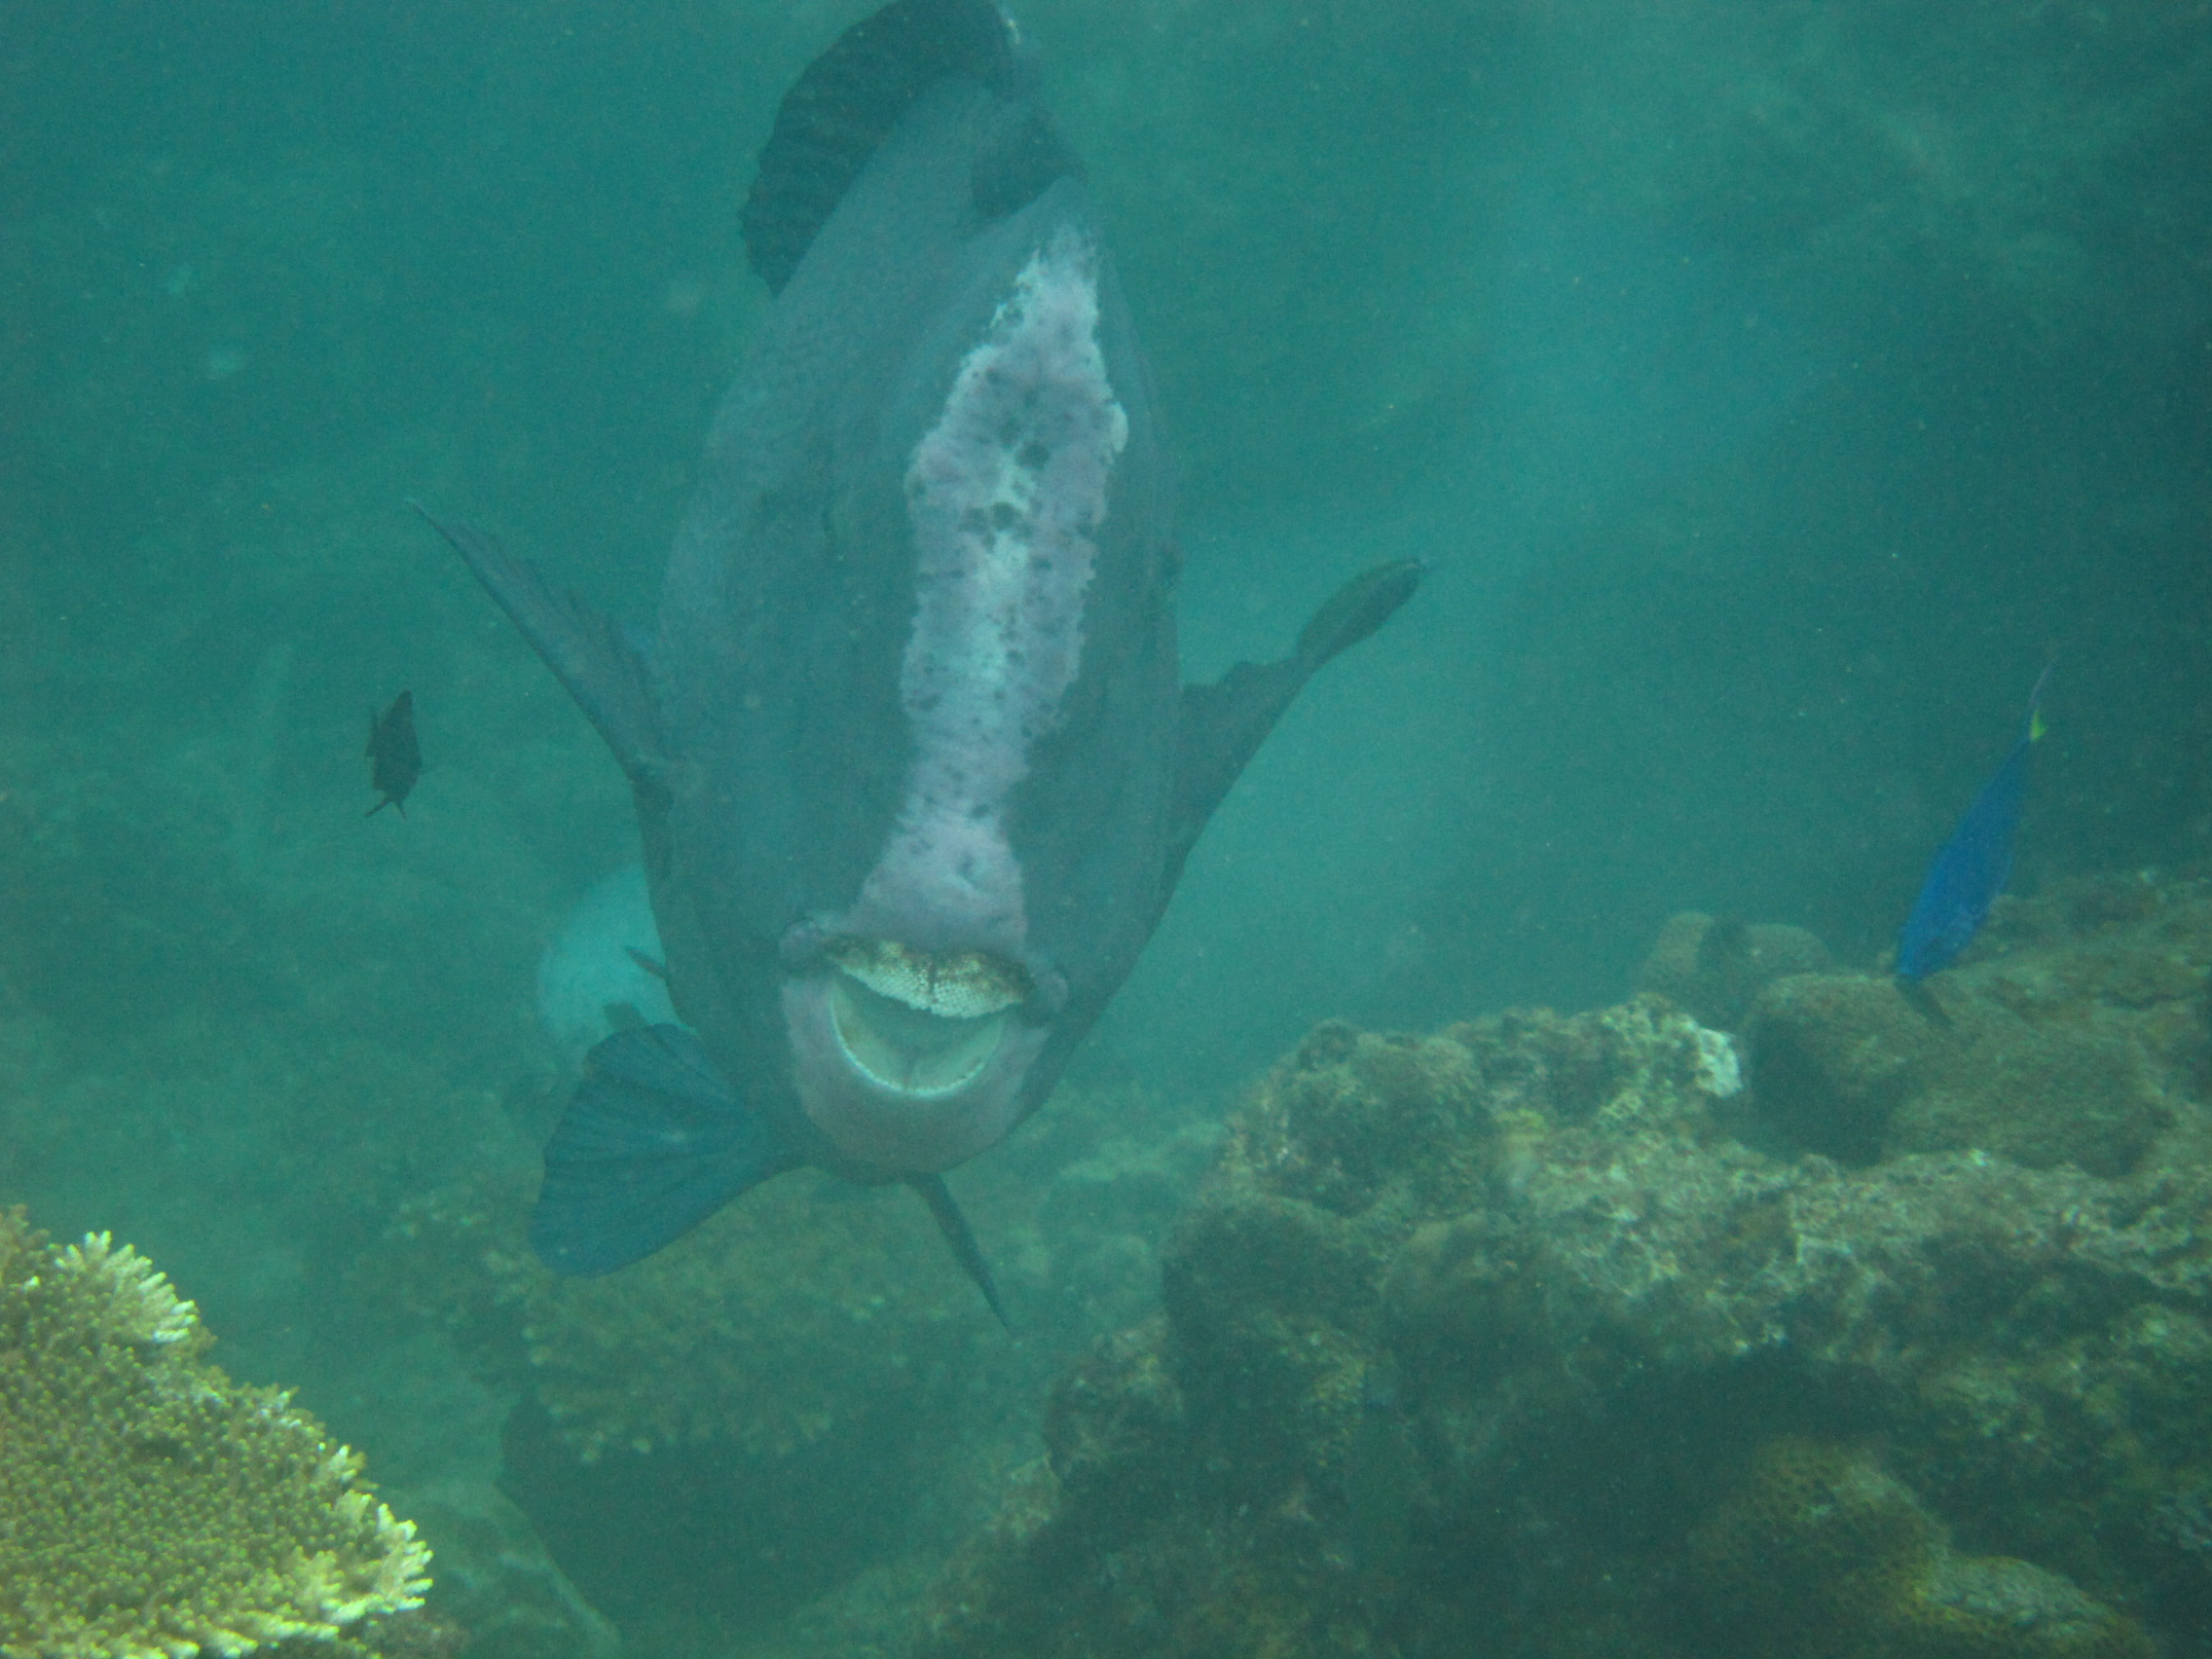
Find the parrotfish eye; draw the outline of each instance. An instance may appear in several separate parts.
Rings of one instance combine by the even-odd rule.
[[[912,1097],[957,1093],[985,1069],[1033,987],[1028,975],[1019,965],[984,952],[926,953],[887,940],[847,937],[830,940],[824,951],[831,966],[829,989],[832,1024],[847,1061],[872,1081]]]

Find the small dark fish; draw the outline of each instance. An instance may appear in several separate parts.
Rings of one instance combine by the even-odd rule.
[[[381,716],[372,711],[365,754],[372,766],[371,787],[385,795],[365,816],[373,816],[387,805],[394,806],[404,816],[404,800],[418,782],[424,766],[414,723],[411,691],[403,690]]]
[[[2051,669],[2046,669],[2034,687],[2022,735],[1934,859],[1921,892],[1899,937],[1895,973],[1899,983],[1910,986],[1948,966],[1970,943],[2010,877],[2015,832],[2024,800],[2030,750],[2045,732],[2039,705]]]

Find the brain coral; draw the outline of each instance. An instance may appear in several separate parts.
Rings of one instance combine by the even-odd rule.
[[[202,1651],[234,1656],[284,1639],[329,1643],[359,1619],[420,1605],[429,1552],[358,1480],[362,1461],[278,1390],[239,1386],[203,1356],[211,1343],[195,1310],[142,1256],[99,1234],[67,1248],[49,1244],[17,1211],[0,1211],[0,1655],[18,1659],[185,1659]]]

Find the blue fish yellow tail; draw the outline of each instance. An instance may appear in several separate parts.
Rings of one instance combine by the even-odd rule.
[[[1899,940],[1895,974],[1900,984],[1913,985],[1951,964],[1973,939],[2010,878],[2016,831],[2025,798],[2030,752],[2046,730],[2042,712],[2042,697],[2054,666],[2046,666],[2034,686],[2022,734],[1936,856]]]

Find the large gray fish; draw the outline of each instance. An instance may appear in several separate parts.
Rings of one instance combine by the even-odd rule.
[[[677,1025],[621,1032],[601,1044],[550,1145],[532,1237],[556,1271],[602,1273],[649,1254],[761,1179],[800,1164],[916,1187],[996,1310],[989,1274],[940,1175],[1000,1139],[1041,1103],[1148,941],[1206,820],[1283,710],[1325,660],[1379,628],[1419,583],[1412,561],[1372,569],[1324,605],[1287,657],[1187,689],[1179,682],[1174,607],[1179,556],[1150,384],[1079,167],[1039,102],[1033,61],[990,0],[897,0],[842,35],[785,97],[743,220],[751,261],[777,297],[712,428],[699,492],[678,534],[649,647],[555,592],[480,532],[440,526],[605,736],[633,784]]]

